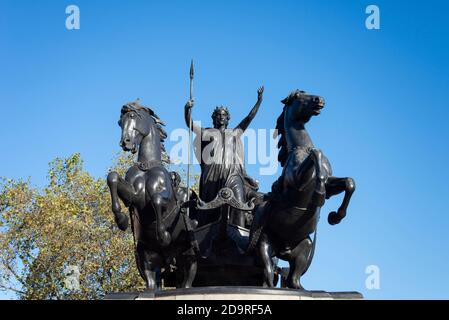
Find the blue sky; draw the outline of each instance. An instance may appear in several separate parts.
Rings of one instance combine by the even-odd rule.
[[[323,150],[331,162],[336,176],[352,176],[358,186],[346,219],[339,226],[329,226],[326,221],[328,212],[337,208],[341,197],[330,200],[322,210],[315,260],[302,282],[307,289],[334,291],[360,291],[369,299],[449,299],[449,219],[445,203],[449,196],[449,173],[444,167],[449,161],[447,142],[449,110],[446,100],[448,89],[449,26],[447,20],[449,5],[446,1],[199,1],[48,1],[1,0],[0,5],[0,108],[2,113],[0,175],[15,178],[31,177],[34,185],[45,185],[47,165],[54,157],[80,152],[88,171],[99,177],[104,176],[117,150],[120,132],[117,123],[120,107],[125,102],[140,98],[154,109],[167,124],[168,131],[184,127],[182,111],[188,96],[188,70],[191,57],[196,61],[194,118],[208,124],[214,105],[228,105],[232,113],[231,125],[236,125],[248,112],[255,102],[257,87],[265,84],[265,99],[251,128],[273,128],[282,107],[280,101],[292,90],[298,88],[326,97],[327,105],[322,114],[311,121],[308,128],[316,146]],[[65,8],[72,3],[81,9],[81,30],[68,31],[65,27]],[[365,29],[365,8],[370,4],[378,4],[381,14],[381,30]],[[365,267],[376,264],[380,269],[380,290],[368,290],[365,286]],[[267,191],[280,173],[273,176],[258,176],[258,165],[248,165],[248,173],[261,181],[261,191]]]

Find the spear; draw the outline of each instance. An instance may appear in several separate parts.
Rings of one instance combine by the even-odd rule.
[[[190,203],[187,207],[186,215],[184,218],[185,223],[188,233],[190,241],[196,255],[199,256],[201,255],[199,246],[198,242],[195,237],[194,233],[188,220],[188,218],[190,215]],[[189,126],[189,137],[188,156],[187,179],[187,201],[190,202],[190,173],[191,160],[192,132],[192,117],[190,113]],[[193,89],[194,69],[193,60],[192,58],[190,69],[190,100],[193,100]]]
[[[190,180],[191,152],[192,140],[191,142],[192,136],[192,117],[190,112],[189,127],[189,138],[188,153],[188,157],[187,178],[187,201],[190,201]],[[191,60],[190,73],[190,99],[192,102],[193,98],[193,86],[194,72],[194,68],[193,59]],[[187,215],[189,216],[190,211],[189,205],[187,208]]]
[[[190,99],[193,99],[193,86],[194,72],[194,68],[193,59],[191,60],[190,73]]]

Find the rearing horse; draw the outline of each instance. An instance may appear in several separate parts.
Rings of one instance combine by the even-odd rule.
[[[282,176],[273,184],[271,193],[266,197],[267,201],[257,209],[251,229],[249,251],[255,249],[264,266],[264,286],[273,287],[273,269],[271,257],[275,256],[290,263],[290,268],[286,283],[288,288],[301,289],[300,278],[310,266],[314,253],[316,238],[312,241],[310,235],[316,231],[320,210],[324,204],[325,200],[344,191],[345,195],[342,203],[337,212],[331,212],[328,217],[328,221],[331,225],[338,224],[346,215],[346,211],[351,197],[355,189],[355,184],[352,178],[339,178],[332,176],[332,170],[328,160],[321,151],[315,148],[305,128],[305,124],[314,116],[319,115],[325,103],[322,97],[307,94],[303,91],[296,90],[283,100],[284,108],[282,113],[278,119],[276,128],[280,138],[278,145],[280,149],[278,158],[283,168]]]
[[[146,284],[147,290],[154,290],[157,286],[157,276],[168,261],[175,260],[183,266],[184,278],[181,287],[191,287],[197,270],[197,264],[194,251],[188,237],[188,225],[192,221],[181,213],[181,201],[178,201],[171,175],[163,165],[168,159],[163,143],[167,136],[163,128],[163,124],[157,115],[150,108],[142,107],[138,101],[129,103],[122,107],[120,119],[118,123],[122,130],[120,145],[126,151],[138,154],[138,162],[128,169],[124,180],[117,172],[109,172],[107,179],[112,201],[112,210],[114,214],[116,223],[121,230],[126,230],[129,223],[128,215],[122,213],[119,198],[129,208],[136,247],[136,260],[139,271]]]

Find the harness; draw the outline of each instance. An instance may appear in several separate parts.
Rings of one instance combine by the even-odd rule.
[[[160,160],[150,160],[152,161],[140,162],[135,162],[135,164],[141,171],[145,172],[152,168],[153,167],[157,165],[163,166],[162,161]]]

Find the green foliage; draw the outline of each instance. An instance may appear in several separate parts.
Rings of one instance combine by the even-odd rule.
[[[121,232],[115,225],[110,207],[110,194],[104,179],[97,179],[88,174],[83,168],[83,162],[79,154],[75,154],[65,159],[57,158],[49,164],[48,178],[49,184],[41,190],[32,187],[30,181],[19,181],[2,178],[0,182],[0,289],[15,292],[20,299],[97,299],[109,292],[136,290],[144,288],[135,266],[133,237],[131,232]],[[113,169],[123,174],[133,159],[122,154],[114,162]],[[79,288],[70,284],[68,270],[74,267],[79,271]]]

